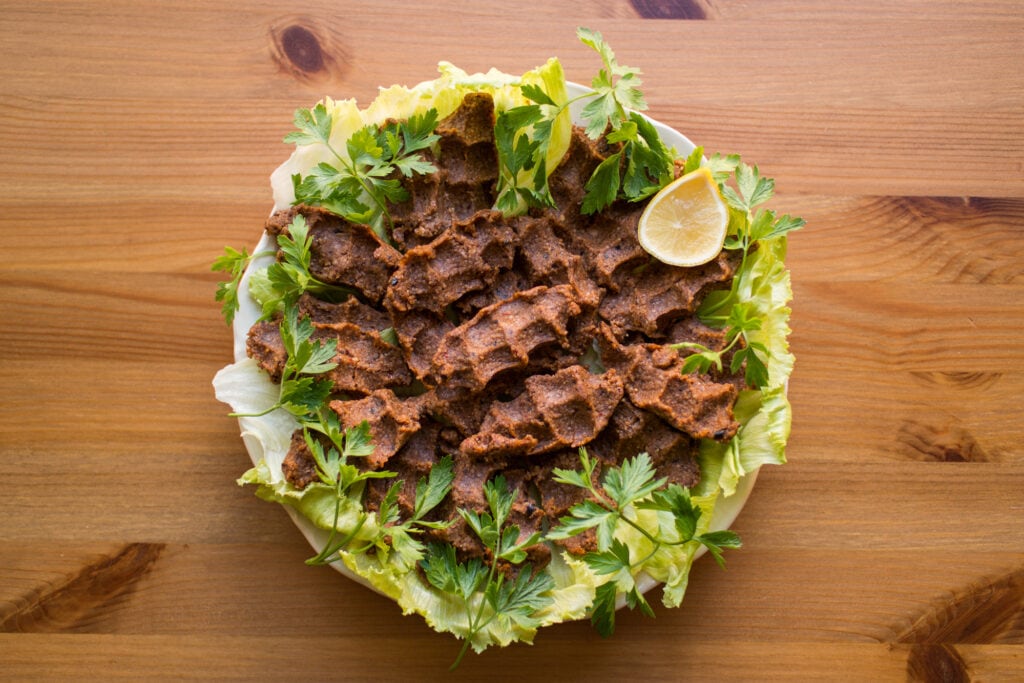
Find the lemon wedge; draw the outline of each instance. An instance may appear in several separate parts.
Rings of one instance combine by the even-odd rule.
[[[728,228],[728,210],[709,169],[702,167],[678,178],[660,190],[649,202],[639,220],[638,237],[641,246],[655,258],[670,265],[688,267],[704,264],[715,258],[722,249]]]

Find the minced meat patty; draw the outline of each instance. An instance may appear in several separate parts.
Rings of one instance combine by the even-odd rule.
[[[266,229],[273,235],[284,233],[297,213],[310,225],[314,276],[359,292],[342,303],[321,301],[305,293],[299,303],[300,314],[311,318],[317,340],[337,339],[336,369],[327,374],[337,393],[330,405],[345,428],[368,421],[376,451],[360,463],[365,468],[394,471],[403,483],[398,501],[406,517],[412,513],[416,484],[444,454],[454,455],[453,493],[434,513],[435,518],[455,520],[449,528],[430,532],[434,539],[451,543],[463,558],[485,553],[455,509],[486,510],[482,484],[499,472],[519,494],[510,518],[524,536],[552,526],[588,493],[552,480],[553,467],[579,469],[578,448],[584,445],[601,469],[620,465],[626,459],[647,451],[660,476],[688,488],[700,481],[696,457],[699,439],[729,440],[739,428],[732,411],[743,374],[682,374],[682,357],[668,345],[691,340],[721,348],[724,337],[696,320],[695,311],[708,291],[729,286],[737,263],[726,254],[697,268],[676,268],[651,260],[635,238],[642,206],[619,201],[595,217],[578,211],[585,181],[610,149],[574,127],[569,152],[549,180],[558,207],[511,218],[492,210],[498,168],[493,139],[494,107],[489,94],[470,94],[457,111],[438,125],[439,145],[429,155],[438,172],[403,180],[410,199],[392,208],[394,245],[384,242],[369,230],[318,208],[299,205],[272,215]],[[250,329],[247,351],[274,378],[279,378],[286,356],[274,322],[260,322]],[[298,432],[282,468],[287,481],[302,489],[316,479],[312,455]],[[370,479],[364,505],[374,512],[393,480]],[[595,539],[591,533],[556,542],[575,554],[592,550]],[[530,548],[531,561],[542,563],[551,557],[548,546]]]

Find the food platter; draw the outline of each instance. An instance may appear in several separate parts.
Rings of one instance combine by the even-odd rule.
[[[758,206],[772,197],[775,183],[735,155],[710,157],[680,132],[648,116],[635,70],[620,65],[599,33],[580,28],[577,37],[600,55],[605,67],[588,87],[566,81],[557,58],[519,76],[502,73],[470,74],[442,61],[434,81],[384,88],[366,108],[329,98],[295,113],[294,152],[270,176],[274,208],[253,254],[228,248],[213,268],[233,274],[216,292],[233,327],[235,360],[213,379],[217,398],[232,407],[253,466],[238,479],[266,501],[281,503],[316,553],[306,564],[324,564],[394,600],[404,613],[419,613],[430,627],[463,639],[462,651],[531,640],[542,626],[588,618],[604,637],[614,632],[615,612],[624,605],[654,616],[645,594],[657,586],[665,607],[681,605],[693,561],[708,552],[723,565],[723,549],[742,545],[731,527],[747,501],[762,465],[784,463],[791,413],[785,390],[794,360],[787,343],[791,293],[784,236],[804,222]]]
[[[754,469],[741,477],[732,495],[721,499],[715,507],[710,526],[711,531],[728,529],[741,512],[754,486],[758,470]],[[236,362],[246,361],[246,338],[250,328],[261,316],[260,307],[252,297],[246,294],[239,298],[239,308],[233,322],[234,356]],[[247,449],[254,466],[267,459],[269,467],[279,470],[282,451],[271,454],[265,446],[265,441],[253,436],[253,421],[273,420],[273,416],[239,418],[242,434]],[[664,144],[684,157],[690,154],[696,146],[685,135],[654,119],[646,117],[654,126]],[[322,548],[327,541],[328,532],[318,528],[308,519],[289,506],[284,507],[300,531],[315,550]],[[273,257],[265,256],[251,261],[241,284],[240,291],[248,293],[248,278],[252,273],[269,265]],[[352,571],[339,560],[330,565],[347,577],[375,590],[379,590],[365,579]],[[271,252],[274,247],[271,237],[265,233],[252,253]],[[647,592],[659,583],[643,573],[637,579],[637,586],[643,592]],[[577,83],[566,82],[569,98],[588,93],[589,89]],[[581,123],[581,103],[570,106],[570,113],[577,126]],[[271,403],[277,389],[268,380],[264,388],[265,400]],[[241,412],[264,409],[258,398],[256,403],[245,408],[235,407]],[[279,443],[287,443],[290,434],[281,433]],[[707,550],[702,546],[695,552],[695,558],[703,555]],[[625,605],[624,598],[620,598],[618,607]],[[275,206],[274,211],[288,207]],[[256,391],[253,395],[260,396],[262,392]],[[281,424],[289,424],[285,417]]]

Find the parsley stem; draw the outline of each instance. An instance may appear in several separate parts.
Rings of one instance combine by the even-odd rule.
[[[481,630],[493,620],[493,616],[485,622],[481,623],[484,609],[487,603],[486,594],[486,587],[491,585],[494,580],[494,576],[496,572],[498,547],[490,548],[492,555],[492,559],[489,570],[484,592],[481,594],[480,605],[475,615],[470,618],[469,625],[469,630],[460,652],[450,670],[454,670],[459,664],[466,653],[473,637]],[[500,530],[499,528],[498,543],[500,546]],[[469,607],[467,599],[467,608]]]
[[[254,418],[264,416],[284,406],[279,400],[277,403],[262,411],[254,413],[237,413],[235,412],[229,413],[229,417],[235,418],[250,417]]]
[[[600,94],[596,92],[585,92],[568,100],[562,105],[559,106],[556,113],[552,118],[556,118],[566,109],[574,103],[581,100],[596,97]]]
[[[622,513],[619,518],[621,519],[638,531],[646,538],[657,546],[654,552],[656,552],[662,541],[651,535],[648,531],[632,520],[627,517]]]
[[[337,523],[339,518],[341,502],[340,481],[339,475],[339,482],[336,488],[336,501],[331,531],[329,536],[323,548],[317,556],[306,561],[307,564],[320,564],[335,551],[328,553],[327,551],[335,537],[337,533]]]
[[[642,559],[634,563],[631,563],[630,567],[641,567],[658,552],[661,548],[662,543],[660,541],[655,543],[655,547]]]
[[[317,556],[306,561],[306,564],[315,565],[328,564],[334,560],[329,558],[337,554],[340,560],[340,551],[352,541],[362,528],[369,517],[364,514],[360,514],[358,523],[343,539],[332,546],[331,543],[337,535],[337,522],[339,518],[341,499],[341,494],[339,491],[335,507],[334,520],[332,526],[331,533],[324,547]],[[362,549],[358,552],[361,552],[366,549]]]
[[[470,643],[469,636],[467,636],[462,645],[456,659],[448,670],[453,671],[459,666],[461,662],[468,650]]]

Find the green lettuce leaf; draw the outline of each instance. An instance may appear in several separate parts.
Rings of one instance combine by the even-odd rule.
[[[741,426],[736,436],[728,443],[705,440],[701,442],[698,458],[702,475],[701,481],[695,489],[696,493],[706,495],[720,489],[724,496],[731,496],[736,490],[740,478],[755,471],[763,465],[786,463],[785,448],[791,425],[791,409],[783,385],[771,389],[741,392],[735,410]]]
[[[764,320],[761,329],[750,334],[750,341],[762,343],[769,350],[768,367],[769,381],[767,387],[778,387],[785,383],[792,371],[794,359],[789,350],[787,338],[791,330],[788,324],[791,311],[787,304],[793,298],[789,273],[785,266],[786,238],[781,237],[761,241],[757,250],[752,253],[743,272],[737,275],[737,293],[740,299],[754,304],[755,314]]]

